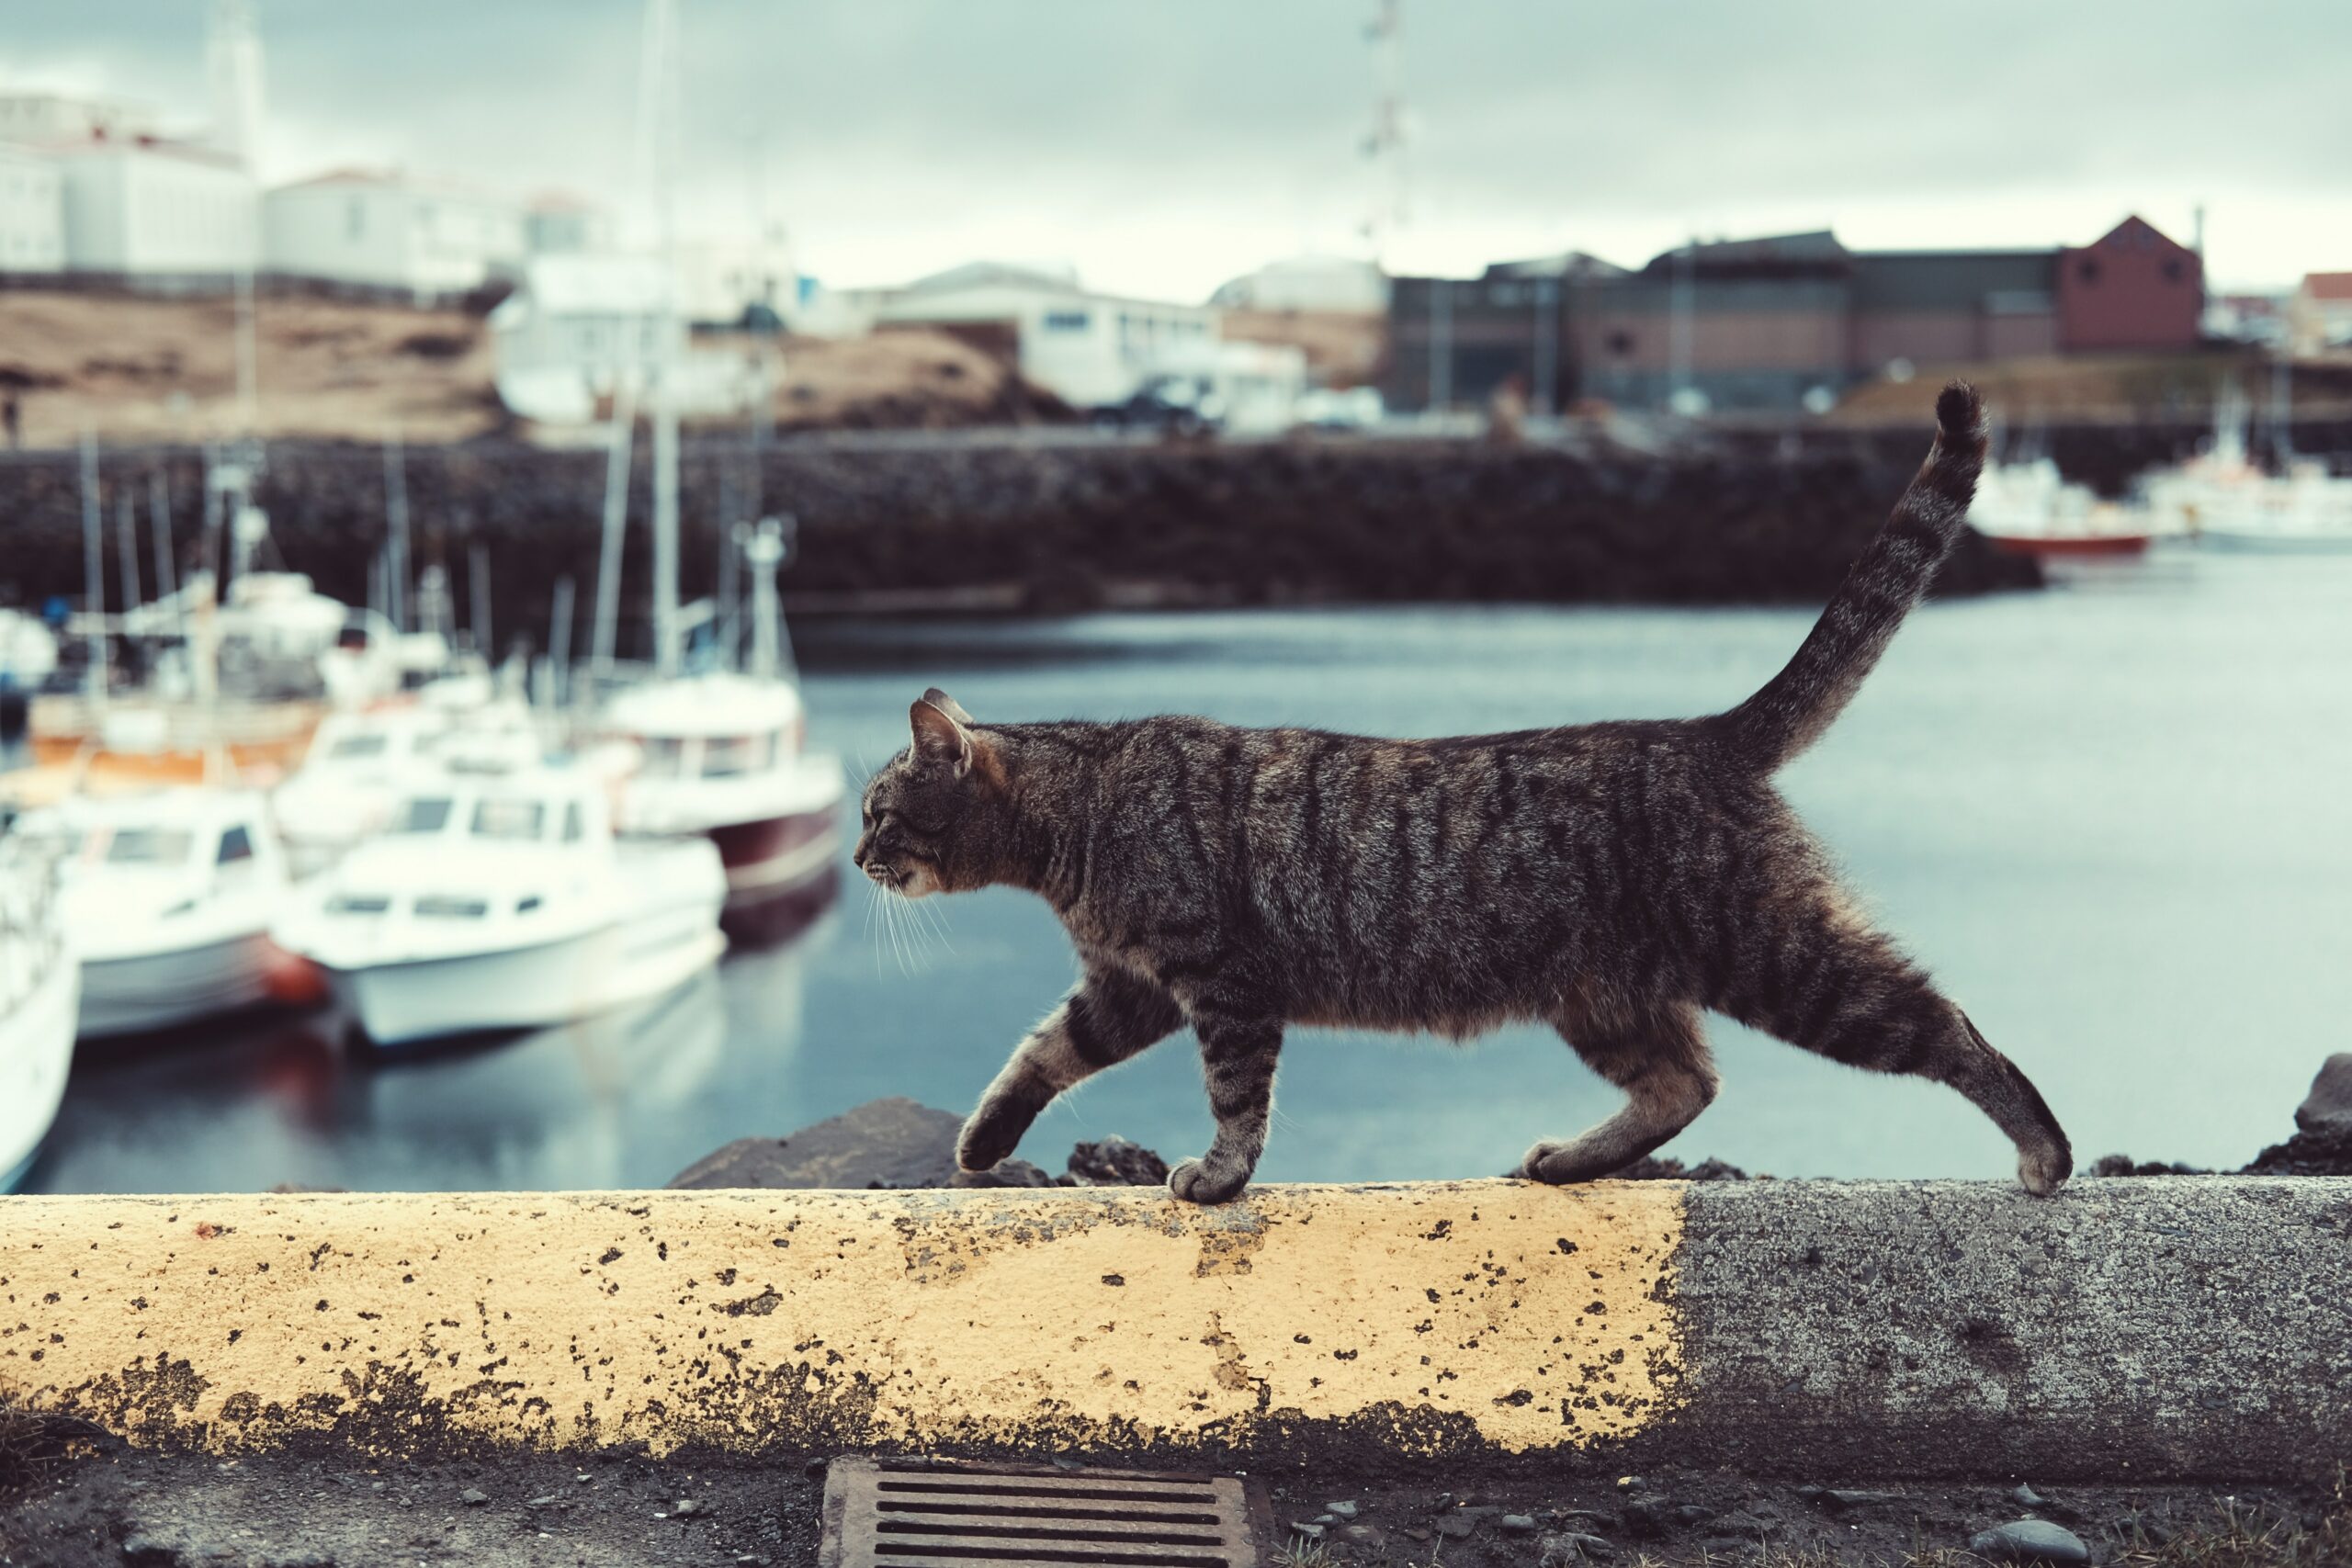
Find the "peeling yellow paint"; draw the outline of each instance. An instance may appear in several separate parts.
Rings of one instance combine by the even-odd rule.
[[[0,1395],[81,1414],[136,1438],[237,1450],[317,1430],[384,1452],[471,1438],[568,1447],[644,1441],[660,1452],[696,1441],[743,1451],[805,1446],[1113,1442],[1175,1447],[1241,1442],[1259,1422],[1341,1424],[1391,1449],[1574,1447],[1636,1432],[1661,1414],[1682,1364],[1668,1278],[1684,1219],[1679,1183],[1605,1184],[1566,1190],[1491,1182],[1369,1188],[1267,1186],[1227,1208],[1196,1210],[1153,1190],[10,1199],[0,1204]]]

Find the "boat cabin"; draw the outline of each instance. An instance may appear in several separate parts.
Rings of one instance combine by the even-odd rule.
[[[786,684],[721,673],[662,683],[659,688],[622,694],[606,711],[609,728],[639,748],[638,778],[650,781],[724,780],[772,773],[799,754],[805,728],[805,713],[797,694]]]

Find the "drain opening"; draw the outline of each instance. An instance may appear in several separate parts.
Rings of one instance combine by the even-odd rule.
[[[1033,1562],[1044,1568],[1260,1568],[1270,1515],[1261,1490],[1241,1478],[1110,1471],[1067,1472],[1041,1466],[888,1461],[854,1457],[833,1461],[828,1473],[819,1568],[963,1568]]]

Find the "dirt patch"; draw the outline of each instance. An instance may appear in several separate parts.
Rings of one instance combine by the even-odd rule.
[[[1981,1563],[1968,1547],[1982,1531],[2034,1517],[2075,1536],[2097,1564],[2335,1568],[2352,1562],[2352,1519],[2339,1488],[2035,1487],[2006,1476],[1958,1487],[1829,1476],[1817,1484],[1760,1483],[1726,1471],[1668,1470],[1625,1477],[1604,1472],[1492,1487],[1459,1474],[1314,1470],[1263,1474],[1290,1568],[1566,1568],[1575,1563]],[[318,1456],[220,1460],[115,1449],[79,1461],[0,1509],[0,1562],[75,1568],[140,1564],[264,1568],[390,1563],[608,1565],[671,1562],[794,1568],[815,1562],[824,1461],[760,1467],[529,1454],[368,1469]]]

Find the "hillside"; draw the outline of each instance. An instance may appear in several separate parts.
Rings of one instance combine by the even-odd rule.
[[[224,298],[171,299],[111,291],[0,289],[0,386],[18,398],[25,446],[66,447],[90,428],[107,444],[200,441],[237,434],[234,303]],[[495,394],[492,337],[481,317],[460,310],[328,298],[314,292],[266,290],[256,302],[257,425],[264,437],[379,441],[395,431],[413,444],[458,441],[514,430]],[[781,347],[724,333],[697,339],[698,347],[776,355],[775,413],[781,428],[924,427],[1028,423],[1068,416],[1058,401],[1031,387],[1000,359],[946,335],[924,331],[897,331],[854,341],[787,340]]]

